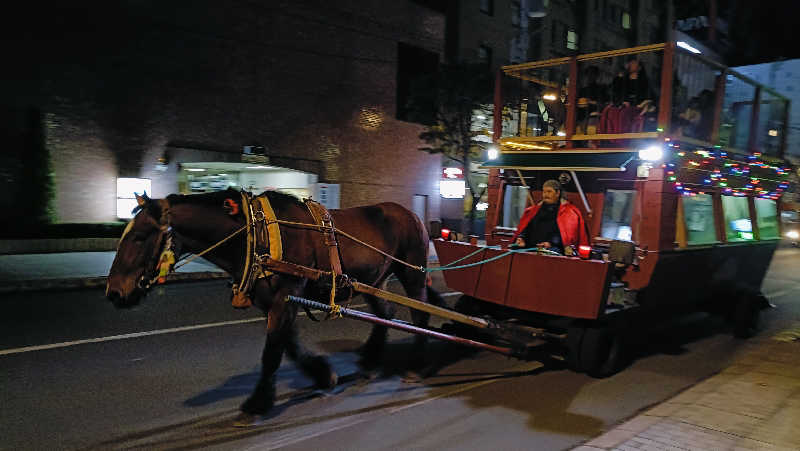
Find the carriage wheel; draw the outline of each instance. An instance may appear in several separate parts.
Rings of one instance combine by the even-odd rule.
[[[735,337],[745,339],[753,337],[757,332],[760,319],[760,306],[758,300],[755,296],[747,295],[741,295],[734,306],[732,321],[733,319],[733,333]]]
[[[567,353],[566,358],[567,364],[570,369],[576,372],[583,372],[584,370],[582,367],[580,359],[581,347],[584,337],[586,329],[584,327],[575,325],[569,328],[568,330],[566,342]]]
[[[586,328],[582,342],[579,359],[581,368],[593,377],[600,378],[604,378],[612,375],[616,373],[624,366],[626,359],[626,351],[623,338],[620,333],[611,328],[601,326]]]

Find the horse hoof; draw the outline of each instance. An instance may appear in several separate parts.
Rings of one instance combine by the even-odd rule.
[[[245,428],[258,426],[264,424],[264,418],[262,415],[252,414],[242,412],[233,420],[233,426],[237,428]]]

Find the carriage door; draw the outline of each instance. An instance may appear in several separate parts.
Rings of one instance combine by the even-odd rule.
[[[430,233],[428,221],[428,195],[414,195],[412,203],[412,211],[418,216],[426,230]]]

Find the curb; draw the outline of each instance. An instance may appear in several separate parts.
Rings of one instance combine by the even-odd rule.
[[[105,287],[107,278],[106,276],[97,276],[93,277],[50,279],[26,280],[9,282],[0,287],[0,294],[23,292],[42,291],[54,291],[72,289],[100,288]],[[184,282],[200,280],[209,280],[230,278],[226,272],[207,271],[209,272],[202,272],[172,273],[167,276],[166,284],[180,282]]]

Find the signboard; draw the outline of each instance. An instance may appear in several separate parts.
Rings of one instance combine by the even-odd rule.
[[[318,183],[313,186],[312,199],[318,202],[329,209],[340,209],[340,184]]]
[[[464,179],[464,174],[462,169],[457,167],[446,167],[442,169],[442,179]]]
[[[442,198],[460,199],[464,197],[466,189],[465,182],[464,180],[440,180],[440,194]]]

